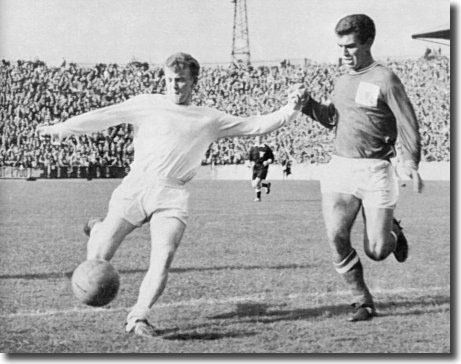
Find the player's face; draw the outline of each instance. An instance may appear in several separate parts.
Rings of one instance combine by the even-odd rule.
[[[352,70],[357,71],[363,68],[368,66],[372,61],[370,49],[371,47],[371,42],[360,43],[356,34],[352,33],[347,35],[338,36],[337,43],[341,50],[341,56],[345,65]]]
[[[189,68],[179,69],[165,68],[166,92],[168,98],[173,102],[177,104],[186,105],[190,104],[193,89],[195,85],[195,79],[191,76]]]

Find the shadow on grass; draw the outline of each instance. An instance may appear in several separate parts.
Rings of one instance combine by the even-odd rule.
[[[390,302],[378,305],[378,314],[380,308],[385,309],[386,311],[378,315],[379,317],[394,316],[400,316],[423,315],[428,313],[441,312],[446,310],[437,306],[451,303],[451,296],[435,295],[437,296],[424,296],[419,300],[412,301]],[[408,310],[404,312],[392,312],[396,309],[401,310],[407,308]],[[411,308],[417,306],[426,306],[426,309],[421,309]]]
[[[321,202],[321,199],[306,199],[300,198],[298,199],[285,199],[275,200],[273,201],[277,203],[286,202],[309,202],[309,203],[313,202],[317,203]]]
[[[216,330],[205,332],[199,332],[192,330],[188,331],[190,332],[185,332],[181,333],[171,334],[163,336],[163,339],[168,340],[188,341],[191,340],[203,340],[207,341],[218,340],[226,338],[239,338],[253,336],[257,334],[256,332],[242,331],[238,331],[220,332]]]
[[[209,317],[211,319],[236,319],[242,321],[253,322],[264,323],[272,323],[280,321],[301,320],[319,317],[326,317],[341,316],[352,311],[350,306],[344,305],[333,305],[309,308],[289,310],[270,310],[271,305],[258,303],[242,303],[236,305],[236,309],[231,312]],[[394,302],[396,301],[382,302],[377,305],[378,317],[412,315],[422,315],[431,312],[440,312],[440,305],[446,304],[450,303],[450,296],[436,295],[438,296],[424,296],[417,300]],[[404,313],[400,312],[396,313],[391,312],[396,309],[400,310],[404,309],[408,310]],[[417,308],[425,305],[426,309]]]
[[[288,321],[311,320],[317,318],[322,318],[326,319],[332,317],[345,315],[352,311],[348,305],[331,305],[311,308],[287,310],[281,309],[274,309],[274,307],[280,307],[280,304],[276,306],[257,302],[237,303],[235,310],[225,313],[208,317],[211,320],[217,320],[221,322],[210,322],[197,325],[193,325],[183,328],[173,328],[161,330],[159,335],[166,340],[177,340],[181,341],[196,340],[217,340],[225,338],[238,338],[258,335],[256,331],[230,331],[227,327],[232,325],[241,324],[272,324],[277,322]],[[450,303],[450,296],[437,295],[435,296],[424,296],[417,300],[394,302],[396,301],[383,302],[377,305],[378,314],[377,318],[391,316],[399,316],[422,315],[446,310],[437,306]],[[392,310],[407,311],[403,313],[401,312],[393,313]],[[426,305],[425,309],[419,308]]]
[[[238,270],[249,270],[268,269],[272,270],[295,269],[306,269],[315,268],[317,265],[303,264],[285,264],[283,265],[257,265],[225,266],[203,267],[194,267],[174,268],[170,269],[170,273],[200,272],[209,271]],[[49,273],[22,274],[6,275],[0,275],[0,279],[47,279],[66,278],[70,278],[73,272],[64,272],[60,273],[54,272]],[[132,269],[122,270],[124,269],[118,271],[121,274],[128,274],[145,273],[148,269]]]

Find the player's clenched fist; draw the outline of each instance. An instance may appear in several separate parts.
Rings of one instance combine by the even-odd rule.
[[[299,83],[291,86],[288,90],[288,104],[292,105],[295,110],[300,110],[303,106],[308,100],[309,99],[309,95],[304,85],[304,84]]]

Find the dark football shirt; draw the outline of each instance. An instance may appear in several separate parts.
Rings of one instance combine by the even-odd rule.
[[[272,150],[268,145],[264,144],[265,145],[258,146],[254,146],[250,148],[249,156],[249,160],[255,163],[253,168],[256,169],[267,169],[269,165],[265,166],[263,164],[263,162],[269,160],[267,159],[272,159],[273,162],[274,160],[274,155]]]
[[[374,63],[363,70],[342,75],[337,79],[331,98],[332,104],[324,105],[310,99],[301,111],[330,129],[336,126],[336,135],[333,154],[351,158],[365,158],[388,159],[396,156],[395,145],[398,137],[402,150],[402,161],[413,161],[417,166],[420,162],[421,142],[419,131],[419,125],[412,105],[399,78],[389,69],[378,63]]]

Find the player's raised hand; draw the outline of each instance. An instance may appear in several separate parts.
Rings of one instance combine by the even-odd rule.
[[[309,95],[306,89],[304,84],[298,83],[293,85],[288,89],[288,104],[292,106],[296,110],[300,110],[308,100],[310,96]]]

